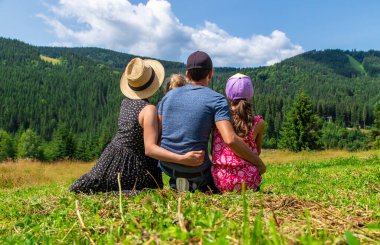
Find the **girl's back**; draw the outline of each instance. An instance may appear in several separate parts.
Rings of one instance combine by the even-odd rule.
[[[218,130],[214,130],[213,147],[213,152],[212,157],[213,161],[212,172],[215,184],[219,190],[223,192],[228,191],[240,191],[244,182],[246,188],[257,190],[261,182],[261,177],[257,167],[243,159],[235,155],[231,149],[225,144]],[[254,127],[244,139],[252,151],[258,154],[257,145],[254,136],[254,131],[259,122],[263,121],[261,116],[256,116],[254,120]]]
[[[232,122],[235,131],[237,135],[244,139],[244,140],[253,152],[259,155],[261,151],[262,137],[265,123],[261,116],[254,116],[250,101],[253,95],[253,90],[252,83],[248,76],[241,74],[236,74],[227,81],[226,90],[227,97],[230,101]],[[248,189],[258,190],[261,181],[261,177],[257,166],[235,155],[231,149],[225,144],[220,133],[215,129],[213,139],[213,153],[212,157],[213,161],[212,173],[215,184],[220,191],[241,191],[243,182]]]

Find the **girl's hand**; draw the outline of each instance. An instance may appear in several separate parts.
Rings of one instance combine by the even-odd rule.
[[[266,172],[266,166],[263,162],[263,164],[261,164],[258,166],[257,167],[261,176],[262,175]]]
[[[199,150],[201,151],[190,151],[183,155],[181,155],[181,163],[188,166],[194,166],[192,167],[200,166],[204,161],[205,151],[203,150]]]

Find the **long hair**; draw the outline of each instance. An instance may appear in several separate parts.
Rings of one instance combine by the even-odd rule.
[[[253,125],[253,121],[254,115],[252,107],[252,103],[249,102],[245,100],[239,100],[235,101],[231,101],[231,107],[232,121],[233,127],[236,133],[239,137],[244,137],[248,136],[248,132],[252,129]]]

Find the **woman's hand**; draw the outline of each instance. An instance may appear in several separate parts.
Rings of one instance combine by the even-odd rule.
[[[180,158],[181,163],[187,166],[191,166],[193,167],[200,166],[204,161],[205,151],[203,150],[199,150],[201,151],[190,151],[183,155],[181,155],[181,160]]]

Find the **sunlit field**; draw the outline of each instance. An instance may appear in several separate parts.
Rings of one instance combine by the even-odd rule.
[[[74,180],[89,170],[96,162],[89,162],[89,163],[74,161],[62,161],[51,163],[44,163],[36,161],[27,160],[23,160],[19,160],[0,163],[0,187],[5,189],[29,187],[31,186],[44,185],[51,183],[55,183],[64,184]],[[340,150],[312,151],[310,152],[302,152],[296,153],[287,151],[263,149],[261,157],[268,166],[275,165],[283,165],[304,162],[310,162],[317,163],[332,159],[354,157],[358,159],[363,160],[373,157],[380,157],[380,150],[365,151],[351,152]]]
[[[6,189],[11,189],[16,188],[16,189],[42,185],[55,184],[65,184],[75,180],[78,177],[89,170],[95,163],[86,163],[74,161],[62,161],[54,163],[44,163],[28,160],[19,160],[12,162],[0,163],[0,187]]]
[[[277,150],[263,149],[261,157],[264,162],[270,165],[274,165],[294,163],[301,162],[306,162],[310,161],[315,162],[322,162],[328,160],[340,158],[354,157],[360,159],[367,159],[375,156],[380,157],[380,150],[358,151],[351,152],[342,150],[335,150],[313,151],[305,151],[296,153],[288,151]]]
[[[331,151],[295,153],[279,151],[264,150],[262,156],[268,166],[260,191],[255,193],[248,190],[245,194],[232,193],[217,195],[209,195],[201,193],[177,193],[166,187],[162,190],[151,190],[135,196],[120,195],[116,193],[87,195],[70,194],[67,189],[75,179],[90,169],[94,163],[86,163],[66,161],[54,163],[43,163],[24,160],[0,163],[0,243],[40,243],[44,244],[67,243],[124,243],[128,244],[205,243],[239,244],[248,243],[266,244],[313,243],[339,244],[343,243],[354,244],[358,242],[377,244],[380,238],[380,151],[355,152]]]

